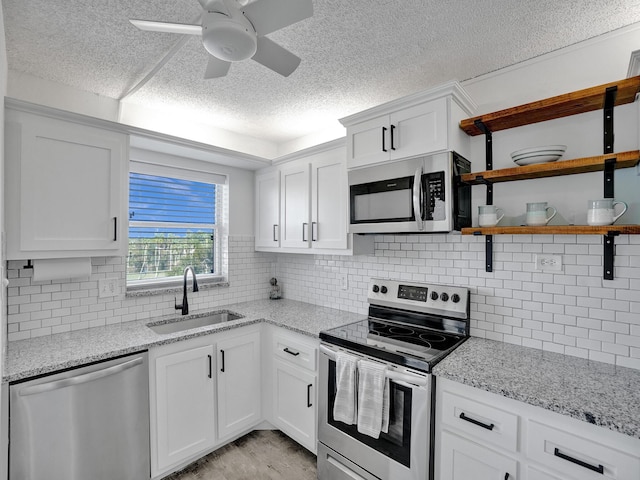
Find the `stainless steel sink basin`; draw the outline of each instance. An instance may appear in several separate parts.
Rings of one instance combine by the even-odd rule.
[[[212,325],[243,318],[243,316],[232,312],[224,311],[219,311],[184,319],[179,318],[174,321],[164,323],[152,324],[147,325],[153,332],[160,334],[167,334]]]

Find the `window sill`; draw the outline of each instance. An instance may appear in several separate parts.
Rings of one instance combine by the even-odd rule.
[[[133,287],[127,286],[125,297],[135,297],[161,295],[164,294],[183,292],[183,281],[182,280],[175,282],[170,282],[163,284],[151,284],[135,286]],[[210,277],[208,278],[199,278],[197,279],[199,290],[204,290],[221,287],[229,287],[229,282],[227,277]],[[190,292],[192,288],[191,281],[187,280],[188,291]]]

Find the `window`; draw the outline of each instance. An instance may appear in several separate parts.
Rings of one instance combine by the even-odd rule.
[[[132,162],[129,184],[129,248],[126,265],[128,288],[153,288],[182,283],[184,268],[192,265],[200,281],[209,279],[222,280],[225,276],[222,251],[226,245],[223,224],[225,201],[226,178],[217,175]]]

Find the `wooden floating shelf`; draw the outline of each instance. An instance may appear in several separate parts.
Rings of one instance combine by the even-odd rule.
[[[461,181],[470,185],[475,185],[489,183],[496,183],[539,178],[603,171],[605,167],[606,160],[616,158],[615,169],[633,167],[640,162],[640,151],[630,151],[617,153],[555,162],[514,167],[496,170],[491,170],[466,174],[461,175]]]
[[[569,234],[576,235],[597,235],[622,234],[640,234],[640,225],[612,225],[600,226],[578,225],[548,225],[544,226],[506,226],[484,227],[477,227],[463,228],[460,232],[464,235],[498,235],[502,234],[513,235],[520,235],[524,234],[535,235]]]
[[[462,120],[459,127],[472,137],[485,133],[475,125],[476,120],[480,121],[492,132],[588,112],[604,108],[605,91],[611,87],[617,87],[614,106],[635,102],[636,94],[640,92],[640,75],[623,80],[549,98],[475,117]]]

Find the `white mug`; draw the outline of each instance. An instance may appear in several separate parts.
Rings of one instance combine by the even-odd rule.
[[[526,218],[526,224],[529,226],[541,226],[545,225],[556,215],[557,211],[553,206],[547,206],[547,202],[536,202],[534,203],[527,203]],[[547,216],[547,212],[551,210],[554,212],[549,216]]]
[[[502,209],[493,205],[482,205],[478,207],[479,209],[478,221],[480,227],[489,227],[496,226],[500,220],[504,217],[504,213]]]
[[[596,226],[611,225],[627,211],[628,205],[624,202],[618,201],[608,198],[609,199],[590,200],[588,201],[587,222],[588,225]],[[615,213],[615,205],[622,205],[623,207],[622,211],[617,216]]]

